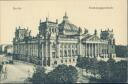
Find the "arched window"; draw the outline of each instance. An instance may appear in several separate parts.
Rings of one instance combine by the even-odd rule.
[[[67,57],[67,51],[65,49],[64,53],[65,51],[65,55],[63,55]]]
[[[54,29],[52,29],[53,34],[54,33]]]
[[[77,50],[75,50],[76,56],[77,54]]]
[[[66,44],[64,46],[66,49]]]
[[[71,47],[69,43],[68,47],[70,48]]]
[[[74,50],[72,50],[72,55],[74,55]]]
[[[56,32],[56,27],[54,31]]]
[[[52,32],[50,27],[49,30],[51,32]]]
[[[71,50],[68,50],[68,53],[70,57],[71,55]]]
[[[52,48],[55,48],[56,44],[55,46],[55,43],[53,43]]]
[[[61,44],[60,46],[62,49],[63,45],[63,44]]]
[[[60,57],[64,56],[63,55],[63,53],[61,49],[60,51]]]
[[[63,60],[61,60],[61,63],[63,63]]]
[[[54,61],[54,64],[57,64],[57,61]]]

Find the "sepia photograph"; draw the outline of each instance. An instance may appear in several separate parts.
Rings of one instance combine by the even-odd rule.
[[[89,83],[128,83],[128,32],[127,21],[128,17],[127,10],[127,0],[0,0],[0,84],[56,84]]]

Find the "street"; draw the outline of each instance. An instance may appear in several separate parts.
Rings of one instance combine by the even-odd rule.
[[[6,66],[7,70],[7,78],[4,78],[4,74],[3,73],[1,79],[0,83],[23,83],[25,79],[29,78],[27,77],[32,77],[32,75],[34,71],[33,72],[34,66],[31,64],[27,64],[20,62],[21,63],[17,62],[14,62],[14,64],[5,64],[3,68],[3,70]]]

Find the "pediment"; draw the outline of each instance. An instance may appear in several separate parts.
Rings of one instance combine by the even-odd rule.
[[[93,35],[86,40],[91,41],[101,41],[101,40],[98,36],[94,35]]]

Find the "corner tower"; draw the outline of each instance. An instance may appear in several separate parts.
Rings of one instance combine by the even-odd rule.
[[[104,40],[107,40],[108,42],[108,53],[110,58],[112,58],[116,57],[115,48],[115,40],[113,32],[113,28],[112,30],[107,29],[109,30],[105,30],[103,31],[101,30],[100,38]]]

